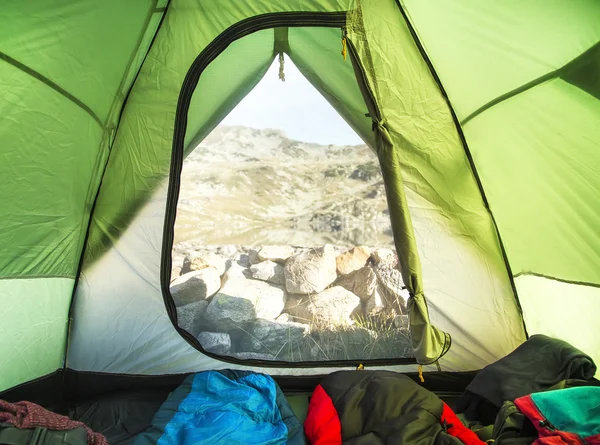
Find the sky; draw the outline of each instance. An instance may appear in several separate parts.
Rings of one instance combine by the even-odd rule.
[[[293,64],[289,58],[285,59],[284,69],[285,75],[285,82],[279,80],[279,65],[277,57],[263,79],[258,84],[220,124],[225,125],[241,125],[254,128],[273,128],[283,130],[290,138],[306,142],[313,142],[321,144],[350,145],[363,144],[362,140],[357,135],[323,97],[298,70]]]

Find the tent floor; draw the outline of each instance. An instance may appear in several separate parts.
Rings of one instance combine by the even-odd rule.
[[[111,445],[126,445],[131,444],[135,436],[146,429],[150,424],[154,415],[170,393],[162,391],[147,391],[141,392],[125,393],[121,392],[104,396],[88,401],[79,403],[69,409],[69,416],[85,423],[93,430],[104,434]],[[305,420],[307,413],[310,393],[299,394],[295,393],[286,397],[292,409],[301,422]]]
[[[78,403],[69,413],[72,417],[85,423],[93,430],[103,433],[111,445],[127,445],[131,444],[135,436],[146,429],[150,424],[154,415],[170,392],[160,391],[145,391],[139,392],[125,393],[121,392],[103,396],[87,402]],[[285,395],[292,409],[301,422],[305,421],[311,393],[294,393]],[[455,394],[441,397],[450,405],[459,395]]]
[[[19,386],[0,394],[0,398],[12,402],[27,400],[41,405],[50,410],[83,422],[93,430],[104,434],[111,445],[126,445],[131,444],[135,436],[148,428],[155,414],[171,392],[178,387],[186,375],[148,376],[123,375],[81,372],[69,370],[62,370],[45,377]],[[274,378],[282,389],[296,416],[303,422],[306,417],[310,396],[323,376],[279,376]],[[447,403],[452,406],[476,373],[472,372],[464,373],[434,372],[426,375],[426,381],[422,385],[435,393]],[[418,382],[418,375],[414,373],[405,373],[409,377]]]

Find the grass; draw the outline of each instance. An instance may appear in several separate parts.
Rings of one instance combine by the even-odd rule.
[[[276,349],[265,344],[242,328],[238,331],[234,345],[241,346],[246,339],[242,336],[248,336],[261,346],[260,350],[255,350],[250,352],[265,353],[272,355],[274,360],[297,362],[308,361],[364,361],[376,359],[388,359],[412,357],[411,339],[407,328],[396,328],[393,321],[395,315],[391,312],[380,316],[356,317],[354,325],[326,326],[315,319],[315,325],[311,325],[311,333],[302,337],[289,335],[287,339],[282,338],[281,345]],[[248,352],[241,350],[237,352]]]

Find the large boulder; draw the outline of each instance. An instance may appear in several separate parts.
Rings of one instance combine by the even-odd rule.
[[[246,327],[247,334],[243,338],[241,345],[241,349],[251,352],[268,353],[281,357],[278,351],[283,351],[288,346],[298,348],[297,343],[303,340],[305,336],[309,334],[310,330],[310,325],[292,322],[280,322],[261,319],[257,319]]]
[[[242,279],[251,277],[250,271],[246,267],[241,265],[233,259],[231,260],[227,260],[226,265],[226,271],[221,278],[224,285],[229,279]]]
[[[371,267],[365,266],[339,278],[335,284],[343,287],[361,298],[362,301],[366,301],[370,299],[376,290],[377,284],[377,276]]]
[[[206,324],[212,328],[228,332],[239,328],[256,317],[255,304],[255,298],[246,296],[234,296],[221,293],[215,295],[209,305],[205,314]]]
[[[283,263],[291,257],[295,252],[293,247],[286,245],[273,245],[269,246],[263,246],[258,252],[258,258],[262,261],[269,260],[275,262]]]
[[[409,295],[408,291],[405,288],[401,273],[399,270],[393,267],[384,267],[380,264],[374,268],[375,273],[377,277],[377,286],[386,307],[393,308],[401,313],[406,313],[407,311],[406,306]]]
[[[205,350],[217,354],[228,354],[231,349],[231,338],[228,333],[214,332],[201,332],[197,338],[200,343]]]
[[[290,258],[287,262],[284,269],[286,286],[288,292],[296,294],[311,294],[321,292],[334,282],[337,277],[336,264],[336,253],[334,249],[330,244],[325,246],[296,255]]]
[[[396,268],[398,264],[398,258],[395,251],[391,249],[387,248],[378,248],[373,251],[372,256],[374,264],[386,268]]]
[[[282,265],[269,260],[266,260],[254,265],[250,266],[251,277],[255,279],[270,282],[279,285],[284,285],[285,283],[284,267]]]
[[[381,295],[376,288],[368,299],[363,301],[363,310],[366,315],[369,316],[375,315],[383,311],[386,307],[385,303]]]
[[[209,298],[218,292],[221,286],[221,278],[219,273],[215,268],[210,267],[187,273],[179,277],[170,284],[170,291],[176,306],[182,306],[197,301]]]
[[[330,329],[339,326],[347,326],[353,324],[352,318],[362,313],[361,300],[359,297],[341,286],[335,286],[315,295],[290,298],[286,306],[286,310],[292,315],[297,322],[308,323],[313,327],[320,329]]]
[[[261,318],[273,320],[280,315],[285,305],[286,299],[285,291],[281,288],[261,281],[246,279],[243,275],[233,274],[225,273],[223,287],[213,298],[207,310],[205,318],[210,325],[226,332],[239,328],[244,324],[256,318]]]
[[[226,259],[219,255],[213,252],[199,253],[194,252],[185,258],[183,264],[182,272],[185,273],[192,271],[200,270],[211,267],[217,270],[220,276],[226,271]]]
[[[204,318],[209,303],[205,300],[200,300],[185,305],[177,307],[177,314],[178,326],[196,337],[200,332],[203,326]]]
[[[339,255],[336,259],[337,272],[341,275],[345,275],[362,268],[365,266],[371,254],[370,248],[366,246],[357,246]]]

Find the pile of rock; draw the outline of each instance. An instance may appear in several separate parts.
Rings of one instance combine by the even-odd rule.
[[[330,339],[353,336],[357,343],[362,343],[360,350],[384,334],[407,340],[408,319],[406,313],[407,292],[404,287],[394,251],[386,248],[373,249],[363,246],[345,249],[328,245],[315,248],[305,248],[282,245],[251,248],[236,246],[207,247],[179,246],[174,256],[173,279],[171,286],[171,294],[176,305],[179,326],[196,337],[206,351],[243,358],[255,358],[269,360],[291,360],[389,358],[403,356],[407,353],[406,344],[394,351],[380,352],[386,357],[351,357],[349,351],[325,350],[322,343],[327,339],[327,344],[340,343]]]

